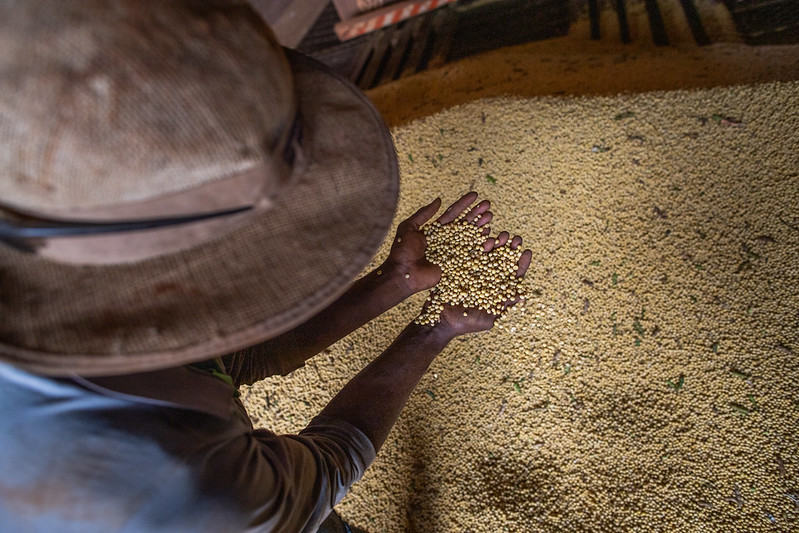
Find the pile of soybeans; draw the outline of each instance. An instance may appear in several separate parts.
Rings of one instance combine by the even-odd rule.
[[[477,100],[394,129],[401,170],[401,194],[396,223],[440,195],[445,206],[471,189],[492,202],[492,234],[505,230],[523,237],[534,258],[522,286],[528,297],[503,319],[503,328],[455,339],[431,365],[373,465],[338,508],[345,519],[372,532],[648,532],[677,531],[740,532],[799,531],[799,82],[599,97]],[[271,378],[242,392],[255,424],[286,433],[298,432],[359,369],[383,350],[419,313],[427,293],[420,293],[329,348],[291,376]],[[390,236],[371,266],[377,266],[387,255]]]

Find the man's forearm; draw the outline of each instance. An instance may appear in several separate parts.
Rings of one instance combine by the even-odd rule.
[[[377,449],[381,447],[410,395],[434,359],[453,337],[445,329],[412,324],[405,328],[392,345],[354,377],[328,404],[320,414],[348,422],[363,431]]]
[[[401,302],[415,292],[404,272],[400,272],[398,267],[384,265],[359,279],[336,301],[303,324],[284,334],[266,341],[262,345],[266,351],[293,360],[307,360],[342,338]]]

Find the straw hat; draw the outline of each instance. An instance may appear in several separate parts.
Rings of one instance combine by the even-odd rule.
[[[379,115],[356,88],[316,61],[280,47],[258,15],[245,2],[195,1],[142,2],[137,0],[5,0],[0,3],[0,359],[48,375],[109,375],[176,366],[224,354],[262,341],[296,326],[336,299],[369,262],[390,228],[398,195],[398,169],[391,139]]]

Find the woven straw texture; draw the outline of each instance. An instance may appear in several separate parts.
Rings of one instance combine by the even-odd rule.
[[[38,210],[104,206],[143,200],[165,193],[188,189],[254,166],[278,143],[280,134],[293,120],[295,103],[289,68],[274,40],[245,5],[192,2],[21,2],[1,11],[5,20],[0,27],[0,65],[3,89],[0,98],[0,169],[5,179],[0,181],[2,203],[18,208]],[[95,17],[80,16],[80,12],[95,13]]]

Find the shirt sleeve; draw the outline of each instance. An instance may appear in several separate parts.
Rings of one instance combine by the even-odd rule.
[[[234,386],[249,385],[273,375],[286,375],[295,370],[304,366],[305,360],[299,356],[291,357],[285,354],[296,353],[296,350],[287,348],[294,348],[298,345],[293,331],[281,336],[281,346],[276,348],[273,341],[267,341],[263,343],[257,344],[222,357],[223,364],[227,372],[232,377]]]
[[[237,467],[240,477],[237,484],[246,490],[239,494],[239,503],[248,506],[251,530],[263,531],[314,533],[336,504],[340,502],[354,483],[360,479],[377,454],[371,441],[358,429],[350,424],[336,419],[318,416],[298,435],[277,435],[265,429],[254,430],[245,462]]]

